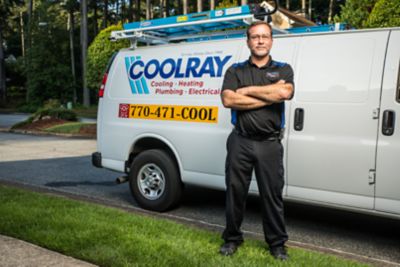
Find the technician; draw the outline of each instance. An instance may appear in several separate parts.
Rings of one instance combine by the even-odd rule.
[[[249,26],[247,30],[247,44],[251,54],[250,58],[245,62],[233,65],[225,73],[221,96],[223,104],[226,108],[231,108],[234,128],[227,141],[226,176],[226,227],[223,233],[224,244],[220,247],[220,253],[224,255],[232,255],[243,242],[243,235],[240,229],[243,219],[248,192],[253,170],[255,171],[261,202],[262,220],[265,239],[268,244],[271,255],[277,259],[284,260],[289,259],[284,245],[288,238],[285,227],[282,194],[284,184],[283,149],[280,139],[284,124],[284,101],[292,98],[294,92],[293,71],[290,65],[272,60],[270,53],[273,42],[271,25],[263,21],[257,21]]]

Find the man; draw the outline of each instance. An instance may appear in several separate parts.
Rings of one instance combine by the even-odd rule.
[[[263,227],[265,239],[268,244],[271,255],[277,259],[284,260],[288,259],[284,245],[288,238],[284,224],[282,192],[284,184],[283,171],[283,148],[280,141],[280,134],[284,125],[284,101],[292,98],[294,90],[293,71],[290,65],[271,60],[270,52],[273,42],[271,25],[263,21],[257,21],[249,26],[247,33],[247,44],[251,54],[249,60],[230,67],[225,74],[221,96],[223,105],[232,110],[232,122],[235,126],[227,141],[226,176],[226,227],[223,233],[224,244],[220,247],[220,253],[224,255],[233,255],[243,241],[243,236],[240,230],[245,208],[246,201],[253,170],[255,171],[261,202]]]

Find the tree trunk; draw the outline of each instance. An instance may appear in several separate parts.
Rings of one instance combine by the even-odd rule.
[[[170,12],[169,14],[170,8],[170,2],[169,0],[165,0],[165,16],[168,17],[170,16]]]
[[[328,23],[332,23],[333,9],[334,1],[332,0],[330,0],[329,5],[328,21]]]
[[[305,18],[306,16],[306,0],[302,0],[302,12],[304,15]]]
[[[136,0],[136,16],[135,21],[140,21],[141,19],[141,0]]]
[[[116,18],[118,18],[120,13],[120,1],[118,0],[116,2],[116,8],[115,12]],[[115,21],[111,22],[114,23],[115,23]]]
[[[128,17],[128,21],[131,22],[133,21],[133,0],[129,0],[128,12],[128,16],[126,17]]]
[[[82,70],[83,92],[83,105],[87,107],[91,106],[90,105],[90,96],[89,91],[87,87],[87,82],[86,78],[87,68],[86,60],[87,56],[88,36],[87,23],[87,0],[81,0],[81,40],[82,66]]]
[[[312,20],[312,0],[309,0],[308,16],[308,19],[311,20]]]
[[[21,41],[22,56],[25,60],[25,41],[24,28],[23,13],[24,12],[20,11],[20,25]]]
[[[161,17],[159,18],[164,17],[164,2],[163,0],[159,0],[159,17]]]
[[[108,0],[104,0],[104,11],[103,24],[103,28],[106,28],[108,24]]]
[[[185,16],[188,12],[188,5],[187,0],[183,0],[183,13]]]
[[[126,22],[128,20],[129,22],[128,14],[126,6],[126,2],[122,0],[121,1],[120,5],[121,5],[120,9],[120,13],[119,13],[120,15],[118,19],[118,22],[116,23],[120,23],[122,24]],[[129,3],[128,4],[129,6]]]
[[[202,12],[202,0],[197,0],[197,12]]]
[[[33,0],[29,0],[28,7],[28,29],[27,48],[28,52],[31,48],[32,36],[32,27],[33,9]],[[26,87],[26,102],[29,103],[30,97],[29,87]],[[30,53],[28,53],[28,57],[26,58],[25,62],[26,66],[29,66],[30,62]]]
[[[151,7],[150,0],[146,0],[146,20],[149,20],[151,15]]]
[[[183,14],[183,8],[182,1],[178,0],[177,11],[178,9],[177,14]]]
[[[6,102],[6,92],[5,73],[5,60],[4,56],[3,39],[2,26],[0,22],[0,102],[1,104],[5,104]]]
[[[69,18],[68,16],[69,23],[68,27],[69,27],[70,50],[71,62],[71,70],[73,81],[73,85],[72,83],[73,89],[73,102],[75,105],[77,101],[76,82],[76,76],[75,65],[74,46],[74,11],[75,10],[71,9],[69,11]]]
[[[97,36],[99,30],[98,29],[98,16],[97,12],[98,8],[97,10],[98,5],[97,7],[97,2],[96,0],[92,0],[94,4],[93,7],[93,26],[94,36]]]
[[[286,0],[286,9],[289,10],[290,8],[290,0]]]

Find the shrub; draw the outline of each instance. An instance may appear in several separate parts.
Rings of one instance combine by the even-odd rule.
[[[122,25],[113,25],[101,31],[96,37],[88,49],[87,72],[87,87],[93,91],[97,91],[100,86],[102,79],[103,74],[106,68],[107,64],[113,53],[123,48],[129,47],[129,40],[120,40],[116,42],[111,42],[109,39],[111,32],[114,31],[122,30]]]
[[[71,110],[69,110],[62,108],[42,108],[44,109],[40,109],[29,118],[33,120],[31,121],[35,121],[43,119],[44,117],[48,117],[70,121],[77,121],[77,114]]]
[[[369,16],[367,21],[365,22],[366,27],[372,27],[370,28],[377,27],[375,28],[382,27],[395,27],[400,26],[400,1],[396,0],[379,0],[375,5]]]

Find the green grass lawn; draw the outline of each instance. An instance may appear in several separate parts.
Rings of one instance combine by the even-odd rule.
[[[265,243],[257,240],[247,240],[234,256],[228,257],[218,255],[218,249],[222,242],[220,234],[177,223],[173,221],[141,215],[131,213],[117,209],[28,191],[0,185],[0,234],[15,237],[64,254],[102,266],[158,266],[189,267],[200,266],[247,266],[251,267],[265,266],[368,266],[368,265],[339,258],[330,255],[308,251],[296,248],[289,248],[290,261],[280,262],[273,259],[267,252]]]
[[[92,124],[90,123],[73,122],[69,122],[64,124],[51,127],[50,127],[44,130],[47,132],[54,133],[61,133],[72,134],[79,133],[79,132],[81,128]]]
[[[88,108],[82,107],[77,107],[73,108],[73,111],[76,112],[79,117],[92,118],[97,118],[97,109],[98,109],[97,105],[95,106],[91,106]]]

